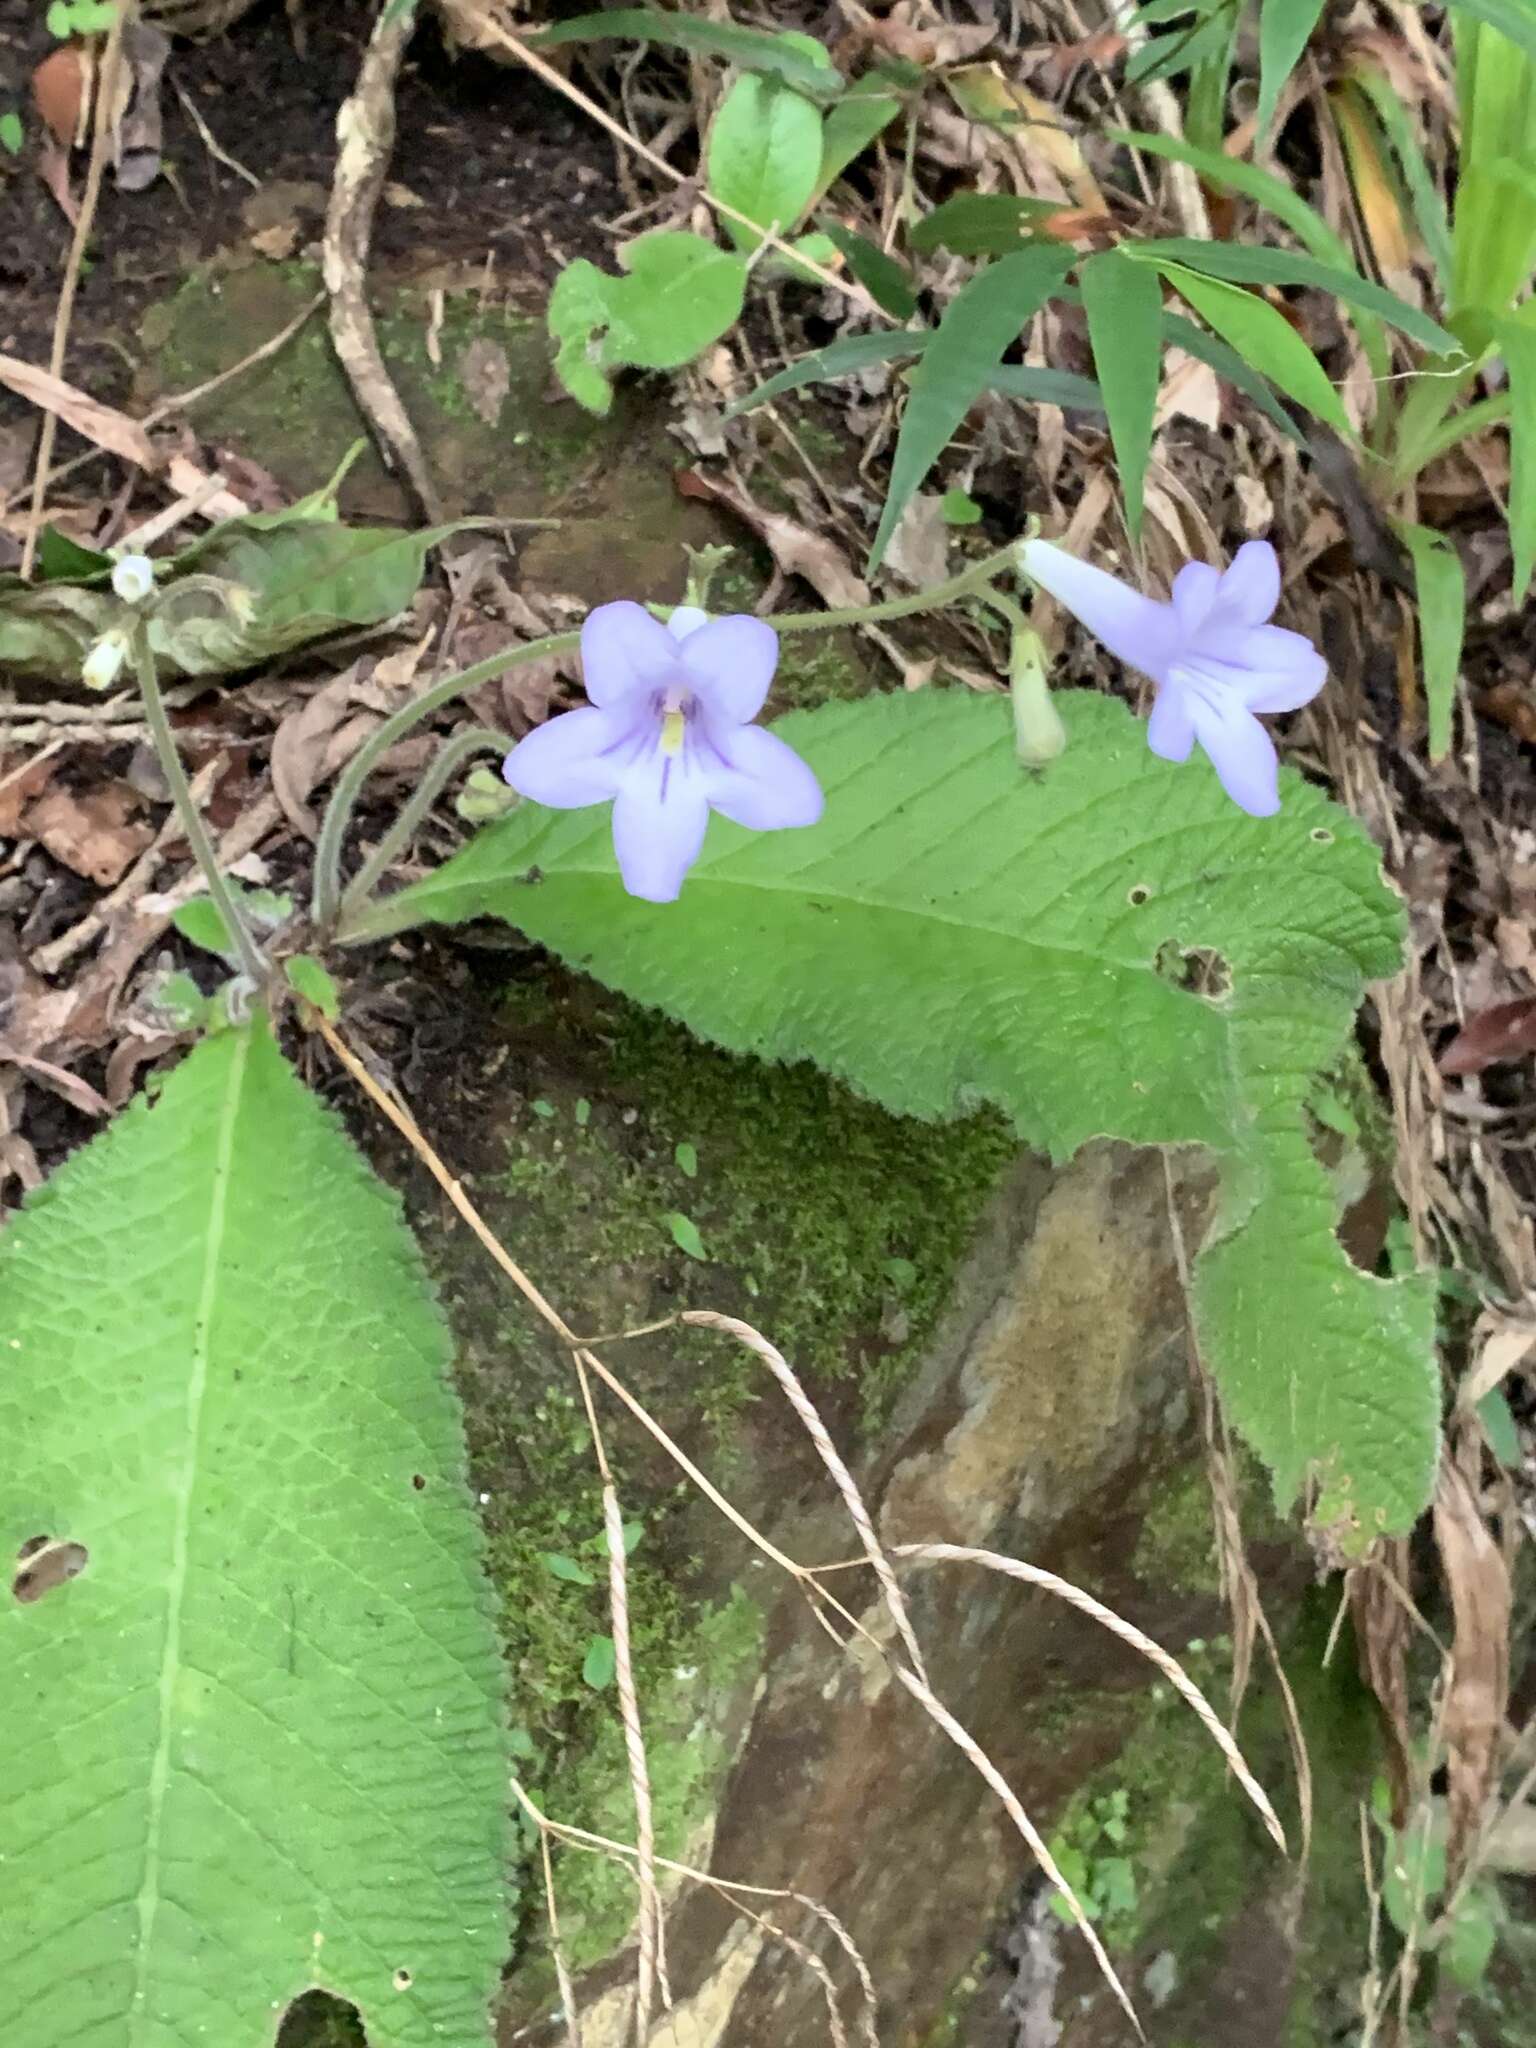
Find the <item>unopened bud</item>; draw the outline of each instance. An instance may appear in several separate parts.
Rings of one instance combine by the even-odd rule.
[[[115,682],[123,666],[128,645],[123,635],[108,633],[92,646],[82,667],[82,681],[92,690],[105,691]]]
[[[1022,625],[1014,629],[1010,654],[1010,690],[1018,759],[1027,766],[1040,767],[1060,756],[1067,746],[1067,734],[1053,702],[1047,679],[1044,649],[1037,632]]]
[[[126,603],[135,605],[143,602],[154,590],[154,569],[148,557],[141,555],[128,555],[117,561],[112,570],[111,580],[114,593]]]

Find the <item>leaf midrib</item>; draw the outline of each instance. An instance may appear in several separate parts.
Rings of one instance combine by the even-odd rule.
[[[188,1581],[191,1515],[209,1365],[210,1333],[225,1234],[235,1132],[251,1044],[249,1028],[237,1036],[220,1112],[184,1415],[184,1438],[178,1473],[166,1620],[158,1686],[158,1730],[148,1783],[144,1872],[137,1900],[138,1927],[133,1998],[128,2017],[130,2043],[140,2039],[140,2025],[146,2016],[153,1957],[153,1939],[160,1898],[160,1867],[166,1796],[170,1779],[176,1683],[181,1669],[181,1625]]]

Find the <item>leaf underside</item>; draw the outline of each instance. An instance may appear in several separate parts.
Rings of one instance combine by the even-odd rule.
[[[768,1058],[813,1060],[894,1111],[938,1119],[990,1101],[1008,1113],[1025,1141],[1062,1158],[1093,1137],[1210,1147],[1224,1164],[1222,1209],[1197,1275],[1199,1333],[1234,1419],[1271,1465],[1282,1501],[1314,1479],[1319,1517],[1364,1536],[1408,1527],[1428,1496],[1438,1427],[1430,1299],[1419,1282],[1384,1284],[1352,1267],[1335,1238],[1332,1189],[1307,1144],[1302,1103],[1312,1077],[1338,1055],[1366,980],[1396,971],[1403,925],[1373,847],[1345,813],[1288,771],[1281,814],[1255,821],[1230,805],[1204,762],[1176,768],[1150,755],[1142,728],[1123,705],[1091,692],[1056,693],[1072,745],[1045,773],[1027,774],[1013,758],[1006,702],[933,689],[789,715],[774,726],[814,767],[828,796],[824,822],[808,830],[755,836],[716,817],[678,904],[654,907],[625,897],[616,878],[606,808],[556,814],[529,804],[488,830],[442,869],[376,910],[358,936],[495,914],[631,997],[667,1009],[705,1038]],[[1183,985],[1204,971],[1211,994]]]
[[[395,1204],[257,1025],[205,1041],[168,1080],[154,1108],[137,1107],[63,1168],[0,1240],[0,1314],[8,1369],[0,1398],[7,1476],[0,1494],[0,1537],[7,1560],[38,1535],[85,1546],[85,1570],[40,1598],[0,1605],[0,1704],[12,1763],[0,1785],[6,1900],[0,1990],[8,2037],[44,2048],[270,2048],[282,2009],[308,1987],[326,1988],[360,2008],[372,2048],[483,2048],[506,1937],[505,1804],[500,1665],[479,1559],[443,1326]]]

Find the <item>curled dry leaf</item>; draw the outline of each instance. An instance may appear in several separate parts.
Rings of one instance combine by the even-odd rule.
[[[1509,1689],[1510,1579],[1502,1552],[1483,1520],[1466,1479],[1448,1459],[1443,1462],[1433,1508],[1435,1538],[1451,1596],[1455,1625],[1443,1712],[1443,1732],[1447,1757],[1447,1880],[1452,1885],[1459,1878],[1497,1780]]]
[[[488,336],[482,335],[471,340],[462,351],[457,362],[458,379],[471,408],[487,427],[496,428],[510,388],[510,369],[505,349]]]
[[[828,536],[814,532],[783,515],[764,509],[738,487],[690,469],[678,473],[675,482],[682,495],[722,504],[735,513],[764,541],[782,573],[798,575],[808,582],[831,609],[862,605],[869,601],[869,586],[856,574],[841,549]]]
[[[283,719],[273,739],[271,758],[272,789],[283,811],[295,829],[312,839],[318,831],[318,821],[306,799],[331,769],[328,765],[338,734],[349,717],[360,666],[355,664],[315,691]]]
[[[0,353],[0,382],[34,405],[57,414],[62,421],[96,445],[151,473],[159,467],[160,458],[143,426],[124,413],[96,401],[62,379],[17,357]]]
[[[1448,1077],[1479,1073],[1492,1065],[1524,1057],[1536,1051],[1536,996],[1524,996],[1483,1009],[1469,1018],[1440,1056],[1439,1071]]]

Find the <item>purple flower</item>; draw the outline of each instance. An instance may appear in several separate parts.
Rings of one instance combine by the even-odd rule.
[[[525,736],[504,762],[504,778],[522,795],[554,808],[571,808],[612,800],[614,849],[629,894],[657,902],[673,901],[702,847],[710,808],[755,831],[814,824],[822,814],[823,795],[812,771],[784,742],[751,723],[764,704],[778,659],[778,636],[755,616],[733,615],[710,620],[696,607],[678,607],[665,627],[637,603],[622,600],[596,608],[585,620],[581,637],[584,682],[591,705],[565,713]]]
[[[1157,689],[1147,731],[1150,749],[1165,760],[1183,762],[1197,740],[1213,764],[1224,790],[1244,811],[1259,817],[1279,810],[1276,750],[1255,714],[1291,711],[1315,698],[1327,678],[1324,659],[1303,635],[1268,624],[1280,593],[1280,571],[1273,547],[1255,540],[1241,546],[1224,573],[1194,561],[1177,572],[1169,603],[1146,598],[1129,585],[1046,542],[1032,539],[1019,550],[1023,571],[1089,629],[1114,656],[1151,679]]]

